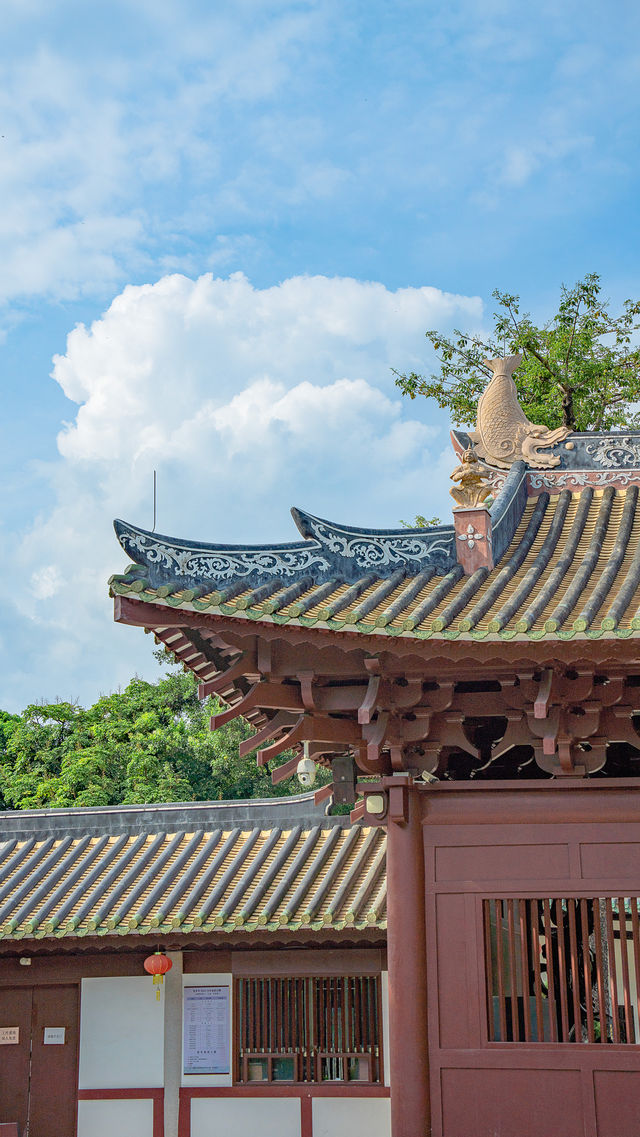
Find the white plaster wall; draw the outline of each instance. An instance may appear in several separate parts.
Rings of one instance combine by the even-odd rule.
[[[231,1018],[230,1027],[229,1074],[199,1074],[195,1075],[189,1074],[185,1075],[181,1049],[181,1057],[182,1085],[191,1087],[196,1086],[230,1086],[232,1081],[233,1013],[233,989],[231,973],[189,973],[183,975],[183,988],[199,986],[228,986],[230,994],[230,1014]],[[182,1038],[182,1019],[180,1027]]]
[[[153,1101],[149,1099],[129,1099],[131,1100],[79,1101],[78,1106],[78,1118],[77,1137],[142,1137],[152,1137],[153,1129]]]
[[[299,1098],[283,1098],[269,1099],[253,1098],[193,1098],[191,1109],[191,1137],[300,1137],[300,1122],[301,1110]],[[352,1131],[352,1137],[365,1133],[365,1129]],[[336,1129],[334,1137],[344,1137],[344,1133]],[[378,1137],[373,1132],[370,1137]]]
[[[390,1137],[391,1130],[390,1119],[390,1100],[386,1098],[330,1098],[318,1097],[313,1099],[312,1111],[313,1123],[313,1137],[344,1137],[348,1135],[356,1137]]]
[[[389,1032],[389,1008],[388,985],[388,971],[381,971],[381,994],[382,1016],[383,1072],[384,1084],[390,1086],[390,1066],[389,1057],[390,1053]]]
[[[81,995],[79,1088],[110,1088],[157,1087],[163,1086],[164,1040],[164,999],[157,1000],[150,976],[82,979]]]

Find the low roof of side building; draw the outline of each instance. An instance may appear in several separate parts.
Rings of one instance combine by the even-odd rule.
[[[384,938],[386,924],[385,831],[349,824],[348,818],[326,817],[307,796],[254,802],[194,803],[101,809],[29,811],[2,814],[2,841],[0,845],[0,946],[34,941],[49,948],[63,940],[87,947],[96,939],[127,936],[207,938],[224,944],[229,933],[289,935],[293,943],[297,932],[351,932],[357,941],[359,931],[375,931]]]

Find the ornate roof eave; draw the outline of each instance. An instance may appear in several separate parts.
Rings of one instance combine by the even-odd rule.
[[[511,667],[521,665],[550,666],[555,662],[573,667],[582,661],[597,662],[603,667],[633,663],[640,666],[640,636],[614,638],[607,632],[572,632],[535,639],[525,634],[515,635],[487,634],[481,637],[471,633],[419,635],[415,632],[390,636],[377,628],[364,635],[362,629],[319,623],[307,626],[292,620],[285,624],[247,616],[245,612],[229,615],[168,608],[163,605],[116,595],[114,599],[114,622],[145,628],[165,643],[172,630],[181,629],[186,635],[208,627],[229,649],[240,651],[257,638],[266,641],[279,641],[324,652],[338,649],[344,653],[359,653],[366,658],[379,655],[407,660],[413,657],[423,669],[426,662],[435,667],[459,667],[467,662],[477,678],[478,662],[483,664],[482,679],[492,667]]]
[[[227,545],[188,541],[144,530],[119,519],[113,523],[121,547],[135,563],[146,568],[153,586],[179,585],[189,589],[211,588],[213,583],[222,593],[238,588],[247,589],[269,584],[276,579],[291,583],[308,579],[317,584],[339,576],[347,582],[371,570],[381,577],[390,576],[400,568],[416,572],[429,568],[436,574],[444,574],[455,565],[455,539],[453,525],[422,529],[365,529],[335,524],[294,508],[291,515],[304,538],[302,542],[268,545]]]
[[[462,460],[453,473],[454,525],[425,530],[369,530],[337,525],[294,509],[292,514],[304,541],[288,545],[232,547],[179,541],[115,522],[120,543],[136,564],[110,581],[118,621],[145,627],[201,680],[200,696],[219,695],[230,709],[213,715],[213,728],[243,714],[258,732],[240,745],[241,757],[257,748],[260,765],[286,755],[271,777],[280,782],[294,773],[300,747],[323,764],[349,756],[366,775],[384,776],[399,770],[447,776],[451,754],[466,754],[471,779],[502,757],[509,777],[519,777],[522,746],[545,775],[581,777],[599,773],[609,759],[614,772],[640,749],[636,725],[640,701],[640,433],[583,435],[530,422],[519,404],[513,374],[522,357],[486,361],[494,375],[479,403],[475,432],[453,432],[454,448]],[[489,742],[485,719],[505,733]],[[335,790],[346,793],[345,776],[336,774]]]
[[[479,760],[481,752],[466,732],[465,724],[496,717],[503,736],[495,758],[524,745],[533,748],[536,763],[544,772],[580,776],[599,771],[606,762],[609,741],[627,743],[640,751],[640,738],[633,723],[638,712],[638,675],[640,668],[637,646],[625,641],[540,641],[475,643],[366,638],[354,633],[244,621],[173,611],[167,624],[163,608],[119,598],[115,617],[130,623],[143,622],[182,664],[200,676],[200,696],[221,695],[230,709],[215,712],[211,722],[214,729],[241,715],[251,719],[257,733],[240,744],[241,758],[256,750],[260,766],[282,757],[283,763],[270,769],[275,783],[295,774],[300,747],[309,745],[311,756],[325,765],[346,751],[352,754],[359,770],[366,775],[386,775],[401,768],[435,773],[447,768],[448,750],[457,748]],[[227,669],[221,670],[207,654],[207,641],[227,650]],[[249,684],[242,692],[235,685],[239,677]],[[176,622],[188,616],[197,626]]]

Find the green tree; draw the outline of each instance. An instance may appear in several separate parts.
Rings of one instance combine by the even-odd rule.
[[[520,401],[529,420],[552,427],[563,425],[578,431],[640,428],[640,414],[635,405],[640,398],[640,348],[637,341],[640,328],[640,301],[625,300],[620,315],[611,315],[609,301],[602,296],[600,275],[591,272],[571,287],[562,285],[558,313],[546,324],[539,327],[521,307],[519,296],[496,289],[492,294],[498,305],[492,334],[486,338],[456,329],[451,338],[434,329],[426,332],[440,362],[440,371],[427,376],[395,372],[397,386],[412,399],[423,394],[448,410],[455,425],[466,425],[475,422],[478,400],[492,374],[483,360],[522,352],[525,359],[514,375]]]
[[[430,518],[427,518],[423,515],[418,514],[412,522],[400,519],[400,525],[407,529],[420,528],[424,529],[436,527],[442,524],[441,519],[435,515]]]
[[[273,787],[268,769],[257,766],[254,754],[242,760],[238,755],[238,744],[254,732],[250,725],[240,717],[212,733],[209,728],[210,715],[222,707],[214,700],[198,701],[196,676],[173,669],[153,684],[135,677],[123,691],[102,696],[88,709],[66,702],[28,706],[22,715],[12,716],[0,711],[0,808],[9,809],[106,805],[155,802],[232,799],[275,796],[300,792],[296,777]]]

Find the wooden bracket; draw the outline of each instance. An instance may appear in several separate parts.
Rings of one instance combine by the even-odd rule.
[[[381,749],[386,736],[390,716],[388,712],[381,712],[375,721],[364,728],[362,733],[367,745],[367,763],[374,766],[379,763]]]
[[[243,653],[232,665],[219,675],[198,685],[198,698],[202,700],[213,694],[220,694],[228,688],[233,685],[235,680],[245,677],[249,663],[246,657],[246,653]]]
[[[283,730],[290,729],[296,720],[288,712],[280,711],[268,722],[266,726],[247,739],[242,741],[239,745],[239,757],[244,758],[264,742],[274,737]]]
[[[371,674],[369,679],[365,696],[358,710],[358,724],[370,724],[380,686],[381,679],[379,674]]]
[[[303,741],[305,737],[305,716],[301,714],[287,733],[279,739],[273,742],[269,746],[259,749],[257,755],[257,761],[258,765],[264,765],[272,759],[276,757],[296,743]],[[296,757],[296,765],[298,760]]]
[[[239,700],[226,710],[210,717],[210,729],[214,731],[236,718],[243,715],[248,711],[255,707],[258,700],[257,688],[259,684],[256,684]]]
[[[314,696],[313,683],[315,675],[313,671],[300,671],[298,675],[302,700],[305,709],[310,711],[316,709],[316,705]]]
[[[537,696],[534,702],[533,714],[535,719],[543,719],[547,717],[549,708],[549,702],[551,694],[553,675],[553,669],[549,668],[544,671],[539,687]]]
[[[275,785],[292,776],[296,771],[299,761],[298,755],[295,756],[271,772],[271,782]]]
[[[267,678],[271,675],[272,667],[272,660],[271,641],[257,636],[257,668],[261,675]]]
[[[442,745],[456,746],[465,752],[470,754],[479,759],[481,758],[480,750],[473,745],[468,739],[463,726],[465,715],[461,712],[453,711],[451,712],[445,712],[441,717],[446,725],[444,731],[439,733],[442,740]]]
[[[326,785],[321,787],[314,792],[314,804],[319,805],[333,796],[334,788],[333,782],[331,782]]]
[[[407,782],[396,785],[386,782],[388,798],[388,804],[387,817],[389,821],[403,827],[408,823],[409,817],[409,786]]]
[[[453,681],[441,681],[437,690],[429,692],[425,695],[426,702],[429,710],[435,713],[441,713],[449,709],[453,703],[455,685]]]
[[[602,717],[602,732],[611,742],[625,742],[640,750],[640,737],[633,723],[633,707],[626,705],[616,705],[606,710]]]
[[[492,751],[492,760],[496,760],[514,746],[532,744],[525,713],[511,710],[506,713],[507,725],[504,735],[493,744]]]

